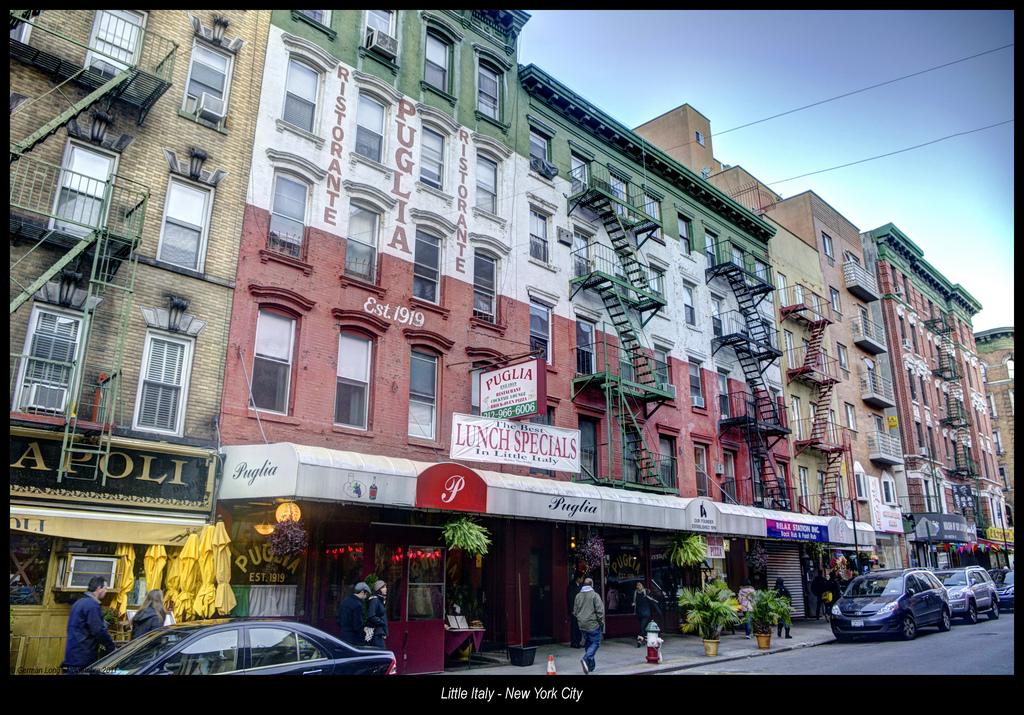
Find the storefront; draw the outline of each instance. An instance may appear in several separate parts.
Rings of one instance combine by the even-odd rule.
[[[904,521],[901,509],[897,506],[883,503],[880,480],[876,477],[868,476],[868,481],[871,517],[876,536],[874,553],[877,557],[877,567],[881,569],[892,568],[903,568],[906,563],[904,555],[905,550]]]
[[[1014,558],[1014,528],[989,527],[985,533],[985,541],[991,550],[991,568],[1001,567],[1006,568],[1013,568]]]
[[[61,482],[56,481],[61,455],[61,433],[12,426],[10,466],[10,602],[12,617],[12,672],[31,673],[55,672],[63,658],[68,611],[72,603],[84,593],[89,577],[105,575],[110,589],[104,605],[111,608],[119,597],[128,610],[138,606],[145,594],[144,559],[149,546],[161,545],[171,552],[207,524],[211,509],[217,456],[210,450],[114,437],[110,455],[102,460],[98,479],[80,479],[72,469]]]
[[[910,537],[912,552],[912,565],[929,566],[939,568],[946,568],[959,565],[961,560],[958,545],[977,544],[976,530],[970,526],[964,517],[956,514],[930,513],[913,513],[910,518],[915,530]]]

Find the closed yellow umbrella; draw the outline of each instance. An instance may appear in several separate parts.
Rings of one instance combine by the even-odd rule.
[[[119,544],[114,554],[121,558],[120,573],[116,587],[117,593],[115,600],[115,610],[119,616],[126,616],[129,595],[134,589],[134,573],[135,555],[134,544]]]
[[[216,585],[216,595],[214,605],[218,615],[227,615],[233,610],[237,603],[233,591],[230,586],[231,566],[231,557],[229,548],[230,538],[222,521],[218,521],[213,541],[214,553],[214,565]]]
[[[208,525],[202,528],[200,539],[198,565],[199,566],[200,584],[199,589],[193,601],[193,611],[198,618],[210,618],[214,612],[214,603],[216,595],[214,560],[213,546],[215,531],[214,525]]]
[[[163,574],[167,561],[166,548],[162,545],[152,545],[147,550],[144,559],[144,567],[147,592],[157,589],[161,589],[163,580]]]
[[[182,622],[192,619],[193,612],[193,601],[198,585],[198,575],[199,537],[193,533],[188,537],[179,557],[180,562],[179,585],[179,591],[176,598],[176,614]]]
[[[164,593],[165,608],[173,613],[178,611],[176,602],[179,594],[180,576],[180,565],[179,550],[169,557],[168,561]]]

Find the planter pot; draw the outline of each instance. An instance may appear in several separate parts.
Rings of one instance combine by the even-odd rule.
[[[758,648],[765,650],[770,649],[771,641],[771,633],[763,634],[755,633],[755,637],[757,641]]]
[[[534,662],[536,651],[536,647],[516,646],[508,646],[509,657],[512,665],[523,667],[531,666]]]
[[[718,656],[719,640],[703,640],[704,650],[706,656]]]

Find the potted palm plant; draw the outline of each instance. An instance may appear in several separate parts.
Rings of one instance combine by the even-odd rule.
[[[753,629],[759,649],[769,649],[771,641],[771,630],[781,620],[788,625],[791,621],[789,602],[773,590],[757,590],[752,597],[751,619]]]
[[[707,584],[703,589],[683,588],[677,602],[687,612],[686,622],[682,625],[684,632],[691,633],[696,632],[702,639],[706,656],[717,656],[720,632],[727,626],[739,624],[739,619],[736,609],[738,605],[732,591],[721,580]]]

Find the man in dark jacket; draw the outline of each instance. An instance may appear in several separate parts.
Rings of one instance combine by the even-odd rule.
[[[792,606],[792,595],[785,585],[783,578],[778,577],[775,582],[774,590],[783,598],[786,600],[788,605]],[[785,618],[780,618],[777,624],[777,636],[782,637],[783,628],[785,628],[785,638],[789,639],[792,638],[791,633],[791,616],[789,619]]]
[[[97,576],[89,580],[86,594],[77,600],[71,608],[67,627],[65,656],[62,666],[66,673],[77,673],[98,659],[98,648],[101,644],[107,652],[112,652],[116,647],[108,632],[103,616],[101,602],[107,591],[104,578]]]
[[[570,648],[582,648],[582,635],[577,618],[573,613],[576,595],[580,592],[583,584],[583,578],[582,574],[577,574],[574,578],[570,578],[567,588],[567,604],[568,612],[571,622],[571,629]]]
[[[364,582],[358,582],[354,588],[354,593],[347,596],[340,604],[337,615],[337,621],[340,627],[342,640],[354,646],[361,646],[366,644],[363,628],[365,623],[363,603],[370,594],[370,587]]]
[[[828,589],[828,582],[820,570],[812,581],[810,589],[812,594],[815,598],[816,604],[816,609],[815,618],[819,621],[824,610],[827,619],[829,614],[827,606],[823,603],[822,598],[823,593]]]
[[[662,615],[660,607],[656,600],[648,594],[642,582],[637,581],[633,604],[635,613],[639,622],[640,633],[637,637],[637,647],[642,647],[646,642],[646,626],[654,617],[655,611],[659,617]]]
[[[374,594],[369,598],[368,607],[367,626],[373,628],[373,634],[371,645],[378,648],[385,648],[385,641],[388,634],[388,627],[386,603],[387,591],[387,584],[379,579],[374,585]]]

